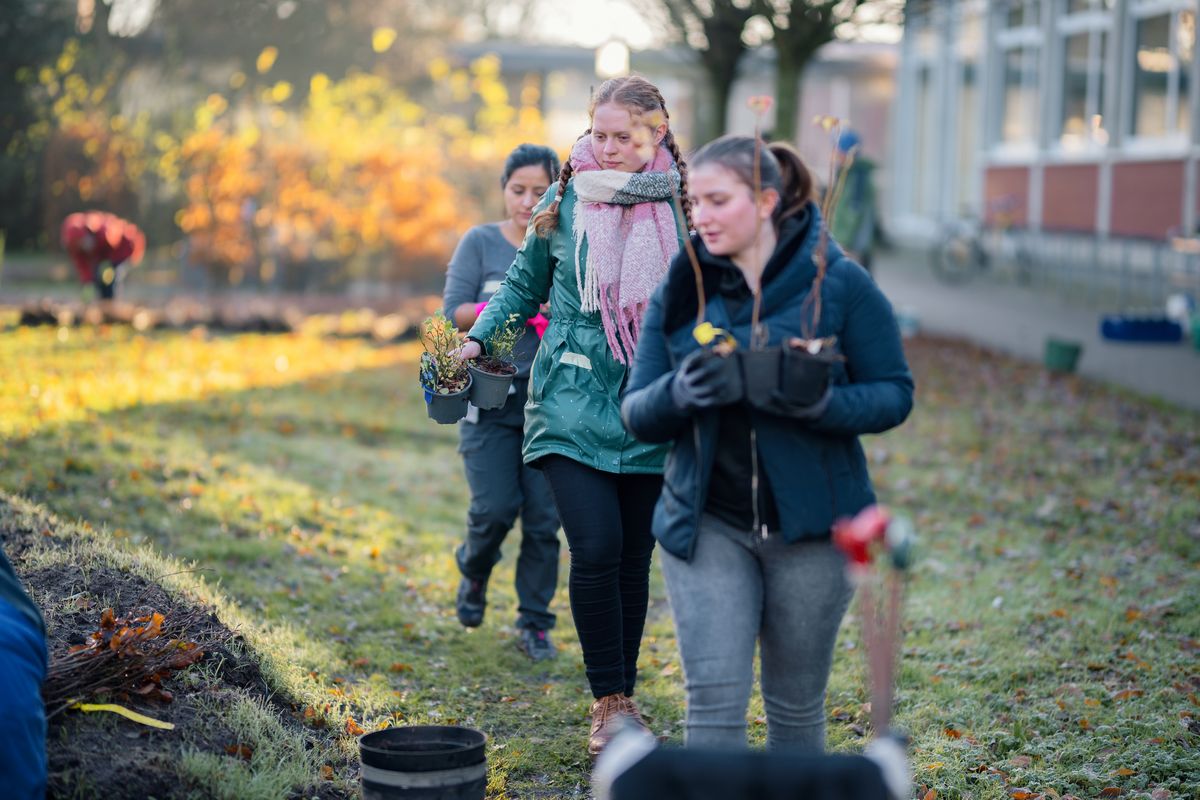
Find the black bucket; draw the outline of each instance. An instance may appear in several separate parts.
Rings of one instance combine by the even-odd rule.
[[[363,800],[484,800],[487,781],[487,771],[485,747],[487,738],[481,731],[457,726],[434,726],[430,725],[389,728],[363,735],[359,740],[362,769]]]

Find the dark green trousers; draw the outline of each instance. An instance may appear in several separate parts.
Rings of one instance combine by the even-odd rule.
[[[516,567],[515,586],[519,604],[516,625],[520,628],[551,629],[556,622],[549,606],[557,586],[559,557],[558,516],[548,484],[540,471],[522,463],[523,408],[527,395],[528,379],[517,379],[504,407],[494,410],[480,410],[478,422],[460,422],[460,447],[471,497],[467,518],[467,536],[455,553],[461,574],[469,578],[485,581],[502,556],[501,546],[520,516],[522,535]]]

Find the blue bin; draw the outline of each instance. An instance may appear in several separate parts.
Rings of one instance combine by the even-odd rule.
[[[1115,341],[1176,343],[1183,341],[1183,327],[1176,322],[1164,317],[1144,317],[1120,315],[1107,315],[1101,319],[1100,332],[1103,338]]]

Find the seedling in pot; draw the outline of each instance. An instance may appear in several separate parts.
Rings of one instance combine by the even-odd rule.
[[[475,359],[473,364],[476,369],[496,375],[512,375],[517,371],[513,355],[516,345],[525,333],[525,326],[520,320],[520,315],[513,313],[507,319],[505,325],[498,329],[487,342],[486,353]]]
[[[472,381],[471,385],[470,402],[481,409],[498,409],[505,405],[517,369],[513,359],[513,353],[516,343],[524,333],[525,326],[517,314],[512,314],[488,341],[486,354],[475,359],[470,366]]]

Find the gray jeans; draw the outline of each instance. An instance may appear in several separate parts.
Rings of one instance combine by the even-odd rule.
[[[844,559],[828,540],[789,544],[775,531],[768,537],[737,529],[707,514],[702,518],[691,563],[663,551],[661,558],[683,666],[687,703],[685,743],[691,747],[746,747],[746,717],[753,681],[753,660],[756,642],[761,642],[762,692],[768,727],[768,749],[824,750],[825,693],[837,631],[854,592],[845,575]]]

